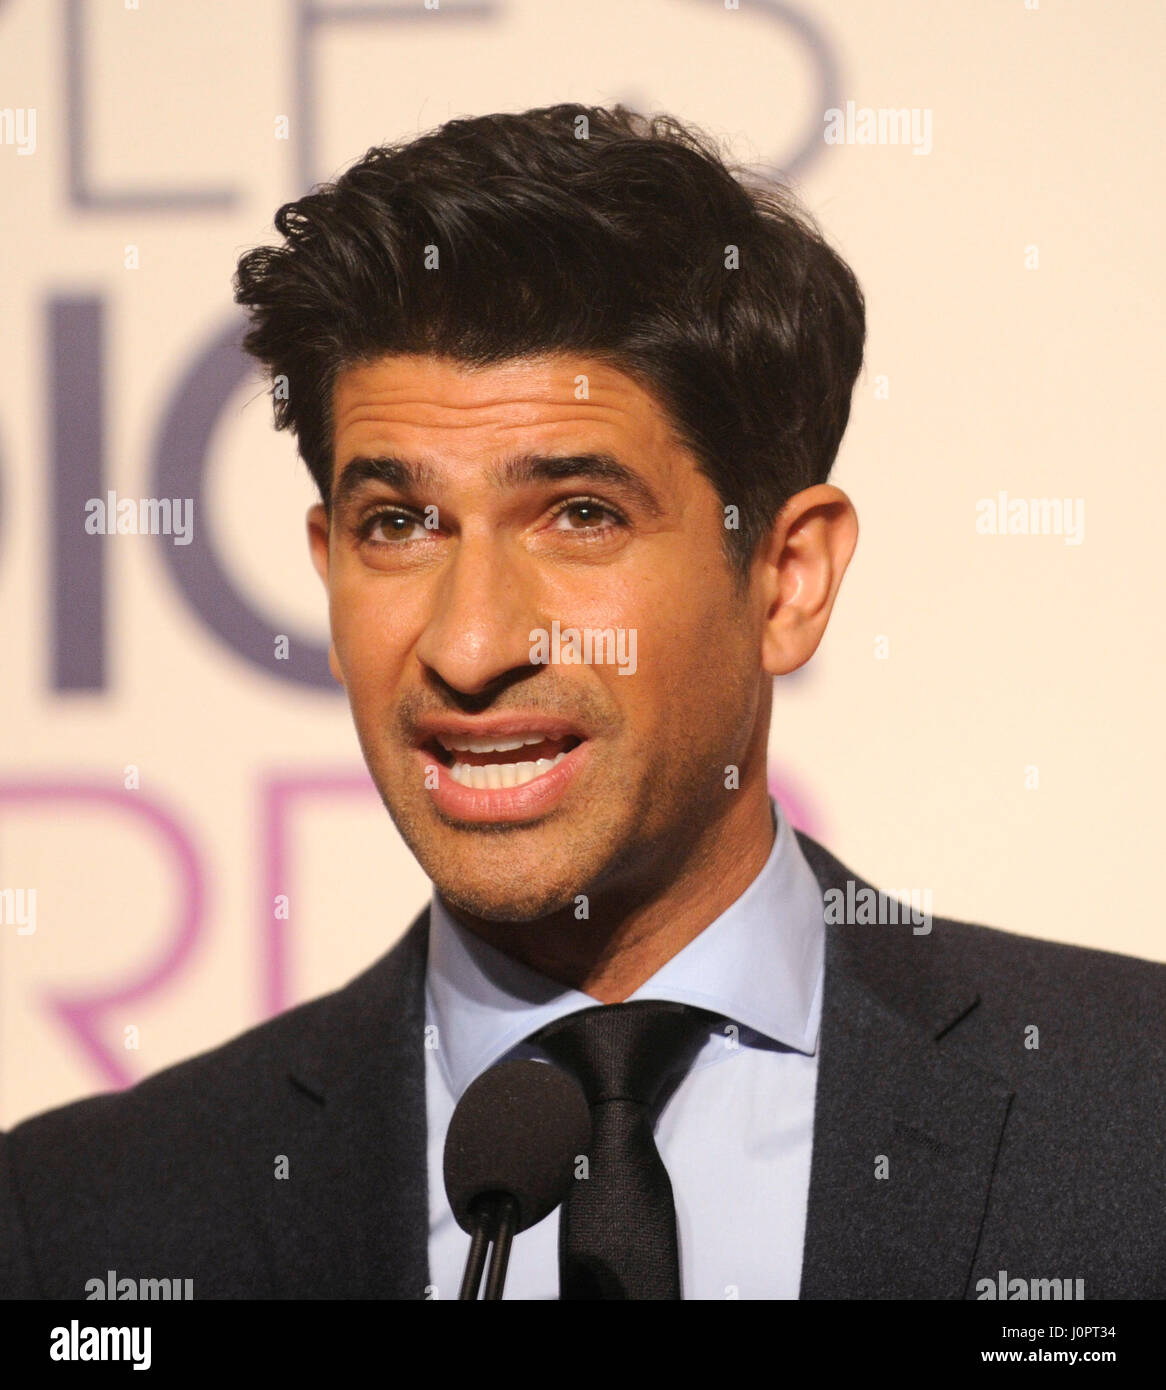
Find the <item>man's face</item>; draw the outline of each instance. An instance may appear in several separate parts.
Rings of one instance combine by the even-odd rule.
[[[333,672],[345,685],[365,759],[393,820],[422,867],[449,902],[484,920],[529,921],[573,904],[577,894],[614,903],[661,883],[730,815],[747,784],[764,786],[769,682],[758,657],[766,601],[754,584],[741,591],[723,553],[723,505],[650,396],[625,375],[587,358],[546,357],[473,370],[443,359],[394,355],[341,373],[334,391],[333,517],[327,530],[317,508],[310,528],[315,561],[329,588]],[[740,789],[725,789],[727,767],[739,768]]]

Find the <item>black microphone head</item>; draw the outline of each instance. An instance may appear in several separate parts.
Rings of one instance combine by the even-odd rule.
[[[476,1198],[488,1193],[508,1193],[516,1200],[519,1211],[516,1234],[539,1222],[564,1200],[570,1189],[578,1156],[588,1153],[591,1139],[590,1107],[578,1082],[559,1067],[532,1059],[503,1062],[487,1070],[466,1089],[451,1119],[444,1150],[444,1179],[450,1206],[460,1226],[467,1231],[474,1229],[470,1209]]]

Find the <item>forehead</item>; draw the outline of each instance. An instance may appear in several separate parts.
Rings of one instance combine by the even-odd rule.
[[[337,376],[332,395],[334,457],[341,468],[349,457],[393,445],[403,449],[411,443],[453,460],[472,455],[480,460],[492,440],[500,450],[511,450],[518,437],[567,444],[579,442],[621,444],[648,462],[654,457],[660,463],[679,447],[671,422],[657,400],[628,375],[603,362],[581,356],[561,355],[516,359],[482,368],[430,356],[394,355],[344,369]]]

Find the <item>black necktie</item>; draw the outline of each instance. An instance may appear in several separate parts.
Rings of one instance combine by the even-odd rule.
[[[714,1015],[673,1002],[635,1001],[583,1009],[550,1025],[531,1038],[554,1061],[576,1075],[592,1108],[593,1135],[587,1176],[577,1178],[560,1216],[559,1256],[561,1300],[601,1299],[674,1300],[680,1298],[679,1260],[672,1186],[654,1141],[653,1125],[669,1079],[685,1069],[708,1036]]]

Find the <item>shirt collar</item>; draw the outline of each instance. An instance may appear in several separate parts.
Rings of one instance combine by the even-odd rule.
[[[816,1048],[821,1009],[824,932],[821,890],[781,809],[771,797],[776,833],[766,864],[739,898],[631,995],[631,999],[665,999],[699,1006],[800,1052],[812,1054]],[[473,935],[452,918],[435,888],[431,900],[426,988],[428,1019],[436,1028],[433,1044],[453,1095],[459,1098],[471,1081],[535,1031],[561,1017],[596,1004],[596,999],[529,969]]]

